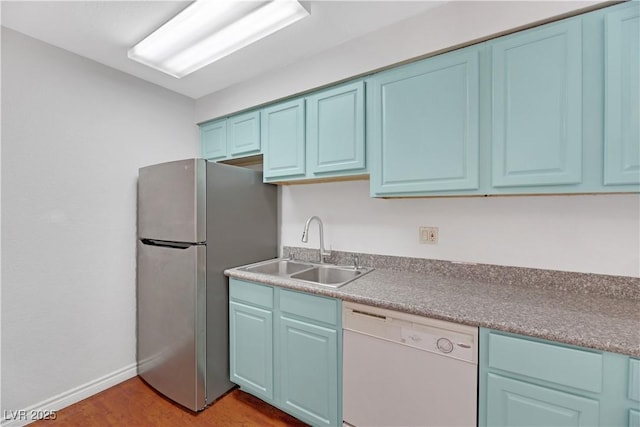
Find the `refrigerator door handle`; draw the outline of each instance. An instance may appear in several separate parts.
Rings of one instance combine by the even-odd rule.
[[[166,247],[170,248],[179,249],[186,249],[192,246],[204,245],[204,243],[194,243],[176,242],[160,240],[152,239],[140,239],[141,243],[145,245],[152,246]]]

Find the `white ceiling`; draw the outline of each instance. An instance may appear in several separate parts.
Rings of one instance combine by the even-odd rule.
[[[310,1],[310,16],[248,47],[181,79],[177,79],[128,59],[126,50],[188,5],[185,1],[1,1],[1,21],[2,25],[50,44],[67,50],[195,99],[334,47],[347,41],[410,17],[443,3],[439,1],[334,1],[320,0]]]

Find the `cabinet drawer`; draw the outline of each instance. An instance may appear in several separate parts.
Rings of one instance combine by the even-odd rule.
[[[339,309],[338,300],[322,297],[285,290],[280,290],[280,307],[281,311],[314,320],[337,326]]]
[[[628,399],[640,402],[640,359],[629,359],[629,382]]]
[[[640,427],[640,412],[638,411],[633,410],[629,410],[629,421],[628,423],[629,427]]]
[[[231,299],[243,301],[267,308],[273,308],[273,288],[269,286],[265,286],[247,282],[238,279],[230,278],[230,285],[229,294]]]
[[[591,392],[601,392],[602,386],[602,355],[597,353],[514,337],[491,333],[489,337],[489,367],[542,380]]]

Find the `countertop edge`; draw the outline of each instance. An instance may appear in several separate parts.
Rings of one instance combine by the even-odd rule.
[[[565,344],[627,355],[634,357],[640,357],[640,339],[636,345],[630,345],[612,340],[593,339],[579,334],[570,334],[560,328],[555,329],[547,328],[540,330],[510,321],[509,317],[515,317],[508,314],[498,315],[500,319],[488,320],[480,316],[467,315],[449,310],[438,310],[423,305],[419,307],[397,300],[382,299],[349,292],[349,285],[366,280],[366,277],[358,279],[340,288],[331,288],[282,277],[244,271],[237,268],[225,269],[224,274],[232,278],[265,284],[339,299],[412,314],[476,327],[480,327],[558,342]],[[385,270],[377,269],[367,275],[383,274]],[[402,281],[402,273],[395,271],[386,271],[395,275],[399,275],[398,281]],[[597,299],[606,297],[592,295],[591,298]]]

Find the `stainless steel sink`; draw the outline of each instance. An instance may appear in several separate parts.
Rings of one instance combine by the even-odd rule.
[[[288,276],[294,273],[314,267],[310,264],[302,263],[289,260],[282,260],[276,259],[268,262],[243,268],[241,269],[250,272],[281,276]]]
[[[352,269],[343,268],[332,266],[318,266],[292,275],[291,278],[301,280],[318,283],[320,284],[334,286],[339,286],[348,282],[356,278],[362,274],[362,271],[351,268]]]
[[[372,268],[358,267],[358,268],[328,264],[322,264],[308,263],[284,259],[275,259],[241,268],[239,269],[244,271],[292,279],[329,287],[337,288],[350,282],[373,270]]]

